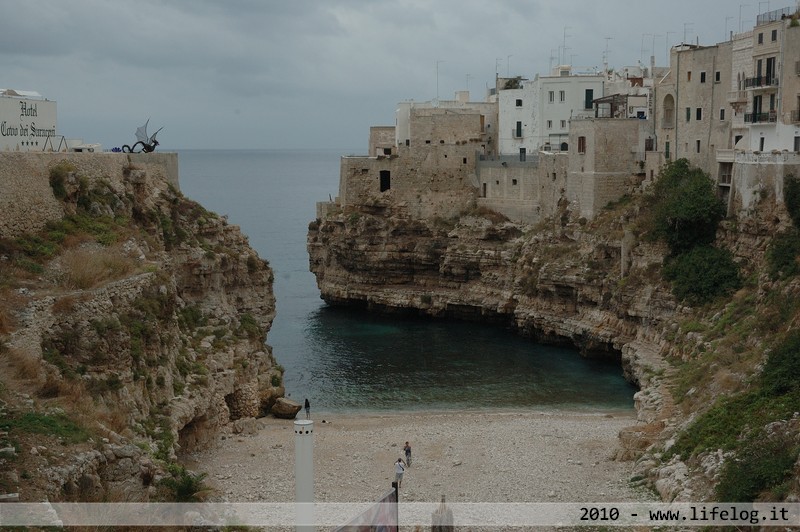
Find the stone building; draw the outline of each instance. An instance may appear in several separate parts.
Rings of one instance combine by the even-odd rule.
[[[490,131],[496,122],[495,104],[481,102],[475,105],[463,101],[458,105],[436,106],[430,103],[424,104],[405,102],[398,107],[397,127],[375,127],[370,130],[369,155],[342,157],[338,206],[380,204],[391,201],[393,205],[406,209],[409,214],[423,217],[436,216],[447,217],[456,215],[475,197],[477,190],[475,171],[477,158],[491,151],[492,140]]]
[[[800,32],[796,8],[791,7],[760,14],[753,30],[733,35],[729,41],[706,47],[683,45],[672,48],[669,74],[656,86],[657,114],[657,149],[665,161],[685,158],[711,175],[718,185],[719,194],[727,204],[729,214],[748,209],[765,194],[772,192],[778,201],[782,201],[782,186],[784,177],[797,174],[800,167]]]
[[[566,202],[573,214],[591,219],[603,206],[650,183],[665,163],[682,157],[711,175],[731,214],[751,208],[766,192],[782,202],[784,177],[800,174],[800,27],[796,7],[761,14],[754,29],[712,46],[682,44],[671,48],[669,67],[641,67],[616,75],[608,71],[601,74],[573,75],[569,67],[558,67],[548,76],[537,76],[531,81],[520,78],[498,78],[492,100],[471,103],[467,93],[459,93],[452,101],[403,102],[397,106],[396,125],[371,128],[368,157],[343,157],[341,165],[340,193],[336,207],[389,204],[419,216],[454,216],[473,200],[518,222],[533,223],[556,214]]]
[[[730,41],[712,46],[682,45],[671,48],[669,73],[656,84],[655,92],[659,110],[656,114],[656,136],[659,149],[666,161],[684,158],[694,165],[708,171],[716,166],[716,149],[729,149],[733,147],[731,135],[731,116],[733,112],[728,96],[731,79],[732,45]]]

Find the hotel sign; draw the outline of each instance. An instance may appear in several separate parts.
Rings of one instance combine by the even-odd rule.
[[[0,151],[41,151],[56,149],[59,145],[60,137],[56,139],[56,102],[52,101],[4,96],[0,98]]]

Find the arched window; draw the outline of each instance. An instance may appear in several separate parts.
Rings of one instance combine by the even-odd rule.
[[[664,128],[673,128],[675,121],[675,102],[674,98],[670,93],[664,97],[663,103],[662,126]]]

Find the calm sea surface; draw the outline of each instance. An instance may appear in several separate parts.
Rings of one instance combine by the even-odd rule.
[[[497,327],[437,321],[401,320],[327,307],[319,296],[314,277],[309,271],[306,238],[308,225],[315,217],[315,203],[337,195],[340,151],[179,150],[180,183],[184,194],[241,226],[260,256],[268,260],[274,271],[277,315],[267,339],[284,370],[287,395],[300,402],[307,396],[316,412],[336,412],[471,409],[632,409],[634,388],[623,380],[619,365],[582,359],[574,350],[540,345]]]

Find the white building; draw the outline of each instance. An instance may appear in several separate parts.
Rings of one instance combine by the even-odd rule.
[[[58,141],[61,137],[57,137],[56,128],[57,121],[56,102],[45,99],[38,93],[30,91],[22,91],[10,89],[0,89],[0,151],[41,151],[58,149]]]
[[[570,66],[557,66],[549,76],[537,76],[533,81],[521,81],[518,88],[504,89],[499,87],[499,148],[502,155],[525,154],[541,150],[548,151],[566,151],[568,147],[569,121],[572,119],[593,117],[594,111],[592,101],[603,96],[605,76],[601,73],[574,74]]]

